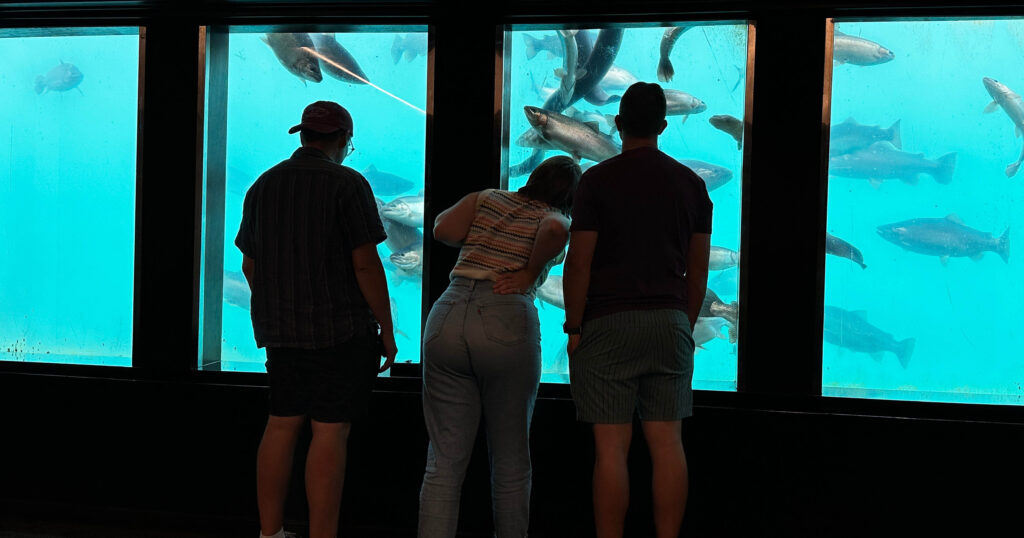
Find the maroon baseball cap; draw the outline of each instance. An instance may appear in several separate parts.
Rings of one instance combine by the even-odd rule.
[[[353,133],[353,122],[350,114],[345,108],[335,102],[327,101],[317,101],[307,106],[302,113],[301,123],[290,128],[288,132],[292,134],[300,130],[308,130],[324,134],[332,133],[343,129]]]

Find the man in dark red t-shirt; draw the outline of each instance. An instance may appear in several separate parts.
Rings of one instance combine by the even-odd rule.
[[[623,139],[623,153],[590,168],[581,178],[573,209],[569,249],[565,263],[563,280],[571,387],[579,421],[592,423],[595,440],[594,506],[598,537],[622,536],[628,500],[627,460],[634,411],[638,413],[652,458],[655,527],[659,537],[677,536],[684,514],[687,492],[687,467],[681,439],[681,420],[692,412],[693,330],[706,290],[713,208],[704,183],[692,170],[658,150],[657,139],[665,128],[665,97],[660,85],[640,82],[630,87],[622,98],[616,124]]]

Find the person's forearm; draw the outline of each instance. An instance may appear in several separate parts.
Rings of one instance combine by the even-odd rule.
[[[359,288],[383,331],[393,331],[393,324],[386,275],[378,257],[368,265],[361,268],[357,267],[355,273],[356,278]]]
[[[570,256],[566,260],[563,272],[563,293],[564,297],[567,327],[581,327],[586,300],[587,291],[589,287],[590,275],[589,267],[582,267]]]
[[[690,268],[687,272],[687,299],[688,303],[687,308],[687,314],[692,330],[695,326],[697,320],[706,294],[707,284],[708,272]]]
[[[564,227],[553,224],[544,223],[538,231],[526,268],[535,279],[540,275],[547,263],[561,253],[565,247],[568,239],[568,232]]]

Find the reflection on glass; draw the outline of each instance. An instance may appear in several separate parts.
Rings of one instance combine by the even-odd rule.
[[[659,82],[666,93],[669,125],[659,140],[661,150],[685,163],[705,180],[714,205],[713,244],[706,317],[699,318],[694,335],[697,345],[693,383],[695,389],[736,390],[736,305],[738,290],[742,148],[747,56],[747,24],[700,23],[667,27],[520,31],[507,32],[506,39],[511,40],[507,91],[508,121],[505,127],[508,165],[501,171],[505,189],[515,190],[524,185],[531,171],[547,156],[562,152],[579,158],[584,169],[621,151],[621,142],[613,126],[621,94],[635,81]],[[566,337],[562,332],[564,317],[560,264],[537,292],[542,331],[543,382],[568,382]]]
[[[135,224],[135,202],[139,77],[139,28],[114,28],[110,29],[58,29],[0,30],[0,158],[0,360],[131,366]]]
[[[421,304],[423,200],[426,118],[427,32],[397,33],[363,32],[342,34],[233,32],[226,36],[226,67],[217,63],[212,54],[208,69],[208,85],[213,71],[227,69],[227,115],[224,174],[223,237],[204,245],[204,256],[211,256],[211,249],[223,249],[223,309],[219,319],[203,318],[203,331],[217,330],[210,323],[222,323],[220,349],[201,349],[201,368],[242,371],[264,371],[265,353],[255,346],[249,309],[249,288],[240,270],[242,256],[232,242],[240,224],[244,194],[260,174],[287,157],[299,146],[299,134],[289,135],[286,130],[297,123],[305,106],[320,99],[341,103],[353,116],[354,127],[353,148],[343,164],[361,172],[373,189],[388,238],[378,249],[388,277],[399,354],[396,362],[419,362]],[[214,140],[207,139],[207,196],[216,190],[211,169]],[[209,293],[217,278],[204,261],[203,293]],[[218,110],[208,87],[207,122]],[[207,225],[214,210],[204,205]],[[205,229],[204,238],[214,237]]]
[[[1024,108],[1016,91],[1024,91],[1024,77],[1015,66],[1024,51],[1024,20],[842,22],[836,24],[832,82],[822,394],[833,396],[976,403],[1020,403],[1024,393],[1024,364],[1018,358],[1024,335],[1019,329],[1019,306],[1024,300],[1020,262],[1010,257],[1009,228],[1021,227],[1022,184],[1014,176],[1021,161],[1021,139],[1014,136],[1024,125]]]

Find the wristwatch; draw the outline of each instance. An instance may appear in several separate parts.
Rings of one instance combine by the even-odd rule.
[[[565,324],[563,324],[563,330],[565,334],[570,335],[581,335],[581,326],[569,327]]]

